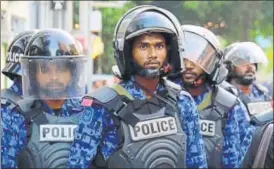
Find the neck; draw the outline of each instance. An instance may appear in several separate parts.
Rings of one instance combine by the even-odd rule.
[[[246,85],[238,84],[235,79],[232,79],[231,82],[231,84],[235,86],[239,89],[245,94],[249,95],[250,93],[251,85]]]
[[[134,77],[135,81],[139,84],[144,87],[148,90],[152,92],[154,92],[155,91],[157,86],[159,82],[159,78],[155,79],[151,79],[145,78],[137,75],[135,76]],[[150,95],[152,94],[148,94],[146,95]]]
[[[49,105],[50,108],[55,109],[60,109],[65,101],[66,100],[44,100],[45,103]]]
[[[202,94],[206,89],[206,84],[202,84],[196,87],[191,87],[187,88],[187,90],[190,94],[192,96],[198,96]]]

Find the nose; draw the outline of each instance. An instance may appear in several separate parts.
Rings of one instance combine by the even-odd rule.
[[[53,80],[57,80],[58,79],[58,75],[57,71],[50,71],[50,79]]]
[[[150,47],[149,56],[150,60],[151,58],[155,58],[153,59],[157,58],[156,50],[153,46],[151,49]]]
[[[184,64],[186,69],[193,69],[194,67],[194,63],[187,59],[184,59]]]

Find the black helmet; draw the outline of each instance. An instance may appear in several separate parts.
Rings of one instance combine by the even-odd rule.
[[[237,42],[239,43],[234,43],[225,48],[224,62],[229,72],[228,76],[227,77],[227,81],[230,81],[232,77],[242,78],[244,77],[238,77],[235,73],[233,68],[234,66],[238,66],[244,64],[254,63],[257,70],[259,64],[267,65],[268,61],[267,57],[263,51],[258,45],[253,42]],[[253,79],[250,79],[246,81],[248,85],[252,80]]]
[[[68,33],[62,30],[58,29],[44,29],[39,31],[30,39],[25,51],[24,56],[20,57],[20,62],[22,66],[22,70],[23,74],[22,79],[23,96],[32,98],[37,99],[44,97],[52,99],[68,98],[77,97],[82,97],[85,93],[86,77],[85,70],[86,56],[82,55],[82,52],[77,44],[75,39]],[[69,84],[63,84],[57,79],[52,80],[47,87],[42,88],[40,83],[39,85],[37,78],[46,72],[51,72],[52,76],[56,76],[56,72],[57,70],[61,72],[65,70],[70,70],[70,76]],[[52,71],[52,65],[55,65],[55,71]],[[57,86],[59,85],[63,87]]]
[[[6,64],[2,71],[2,73],[8,77],[13,81],[16,76],[20,76],[22,75],[21,70],[21,66],[19,62],[19,57],[21,57],[24,53],[24,52],[29,40],[36,31],[37,33],[37,30],[27,30],[29,31],[25,31],[18,34],[9,45],[6,57]]]
[[[180,62],[180,56],[183,49],[183,33],[182,35],[180,24],[177,18],[170,12],[164,9],[150,5],[144,5],[142,6],[138,6],[128,11],[119,21],[116,26],[114,33],[114,43],[113,43],[115,51],[115,57],[120,73],[123,78],[128,77],[133,74],[133,68],[131,63],[132,59],[131,50],[131,43],[133,38],[142,34],[149,32],[163,33],[167,40],[167,44],[170,48],[168,55],[167,60],[174,70],[180,71],[182,68]]]
[[[209,30],[203,27],[194,25],[182,25],[183,30],[185,38],[185,50],[183,54],[183,58],[185,58],[191,61],[202,68],[205,72],[209,79],[212,83],[218,83],[222,82],[225,78],[227,74],[227,70],[225,68],[222,64],[223,60],[223,54],[222,52],[220,43],[217,37]]]

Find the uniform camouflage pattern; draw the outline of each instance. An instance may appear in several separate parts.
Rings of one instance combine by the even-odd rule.
[[[25,119],[24,117],[14,110],[10,110],[6,107],[8,106],[1,106],[2,128],[2,137],[1,139],[2,143],[1,156],[1,167],[4,168],[16,168],[17,166],[16,156],[18,155],[19,151],[24,149],[25,147],[26,149],[27,141]],[[60,116],[69,116],[73,114],[79,113],[83,110],[81,106],[80,101],[76,99],[69,99],[63,104],[62,108],[58,114]],[[44,102],[43,107],[44,111],[49,114],[54,115],[54,111],[47,105]]]
[[[251,101],[252,99],[259,100],[265,100],[265,96],[263,92],[259,90],[258,89],[253,83],[251,86],[251,91],[249,97],[250,95]]]
[[[109,114],[105,109],[101,107],[92,106],[86,108],[86,110],[82,116],[79,121],[79,125],[76,130],[76,136],[71,149],[71,154],[69,158],[68,168],[88,168],[93,161],[97,153],[97,151],[101,152],[106,161],[110,156],[116,150],[118,142],[118,138],[117,129],[114,123]],[[199,117],[193,99],[189,96],[184,95],[182,94],[179,99],[178,104],[180,111],[180,119],[183,125],[183,129],[187,136],[187,144],[186,163],[187,167],[200,168],[207,168],[206,156],[203,143],[202,138],[199,131]],[[141,99],[145,99],[146,97],[142,89],[133,84],[134,80],[132,77],[131,80],[120,83],[134,98]],[[165,90],[165,86],[159,85],[158,84],[157,91],[158,92]]]
[[[16,156],[18,155],[19,151],[26,147],[26,128],[23,116],[17,113],[13,113],[5,106],[1,105],[1,134],[2,132],[1,141],[1,167],[4,168],[17,168]]]
[[[243,103],[241,101],[240,103],[234,106],[228,113],[226,124],[224,131],[223,157],[222,165],[224,165],[221,167],[228,168],[235,168],[240,167],[248,148],[249,147],[252,140],[252,136],[253,132],[255,129],[255,127],[251,126],[248,120],[249,118],[247,111]],[[202,94],[196,97],[193,97],[197,105],[199,105],[205,97],[208,92],[210,92],[211,89],[208,87],[206,91]]]
[[[1,167],[4,168],[14,168],[17,166],[16,161],[16,154],[26,145],[23,138],[27,137],[26,136],[25,125],[23,116],[19,114],[10,114],[10,110],[8,110],[8,106],[9,102],[5,105],[1,104],[1,125],[2,123],[1,130],[2,135],[1,140]],[[22,89],[20,84],[18,80],[17,81],[15,77],[13,85],[9,89],[13,91],[19,95],[22,95]]]

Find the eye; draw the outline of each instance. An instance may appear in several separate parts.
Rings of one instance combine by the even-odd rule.
[[[162,49],[166,46],[163,44],[157,44],[156,47],[158,49]]]
[[[68,69],[64,66],[58,66],[57,69],[57,71],[62,72],[64,72]]]
[[[41,73],[43,73],[44,74],[49,72],[49,69],[47,65],[46,64],[42,64],[41,66],[40,64],[40,69]]]
[[[142,44],[138,47],[142,50],[146,50],[148,47],[148,45],[146,44]]]

